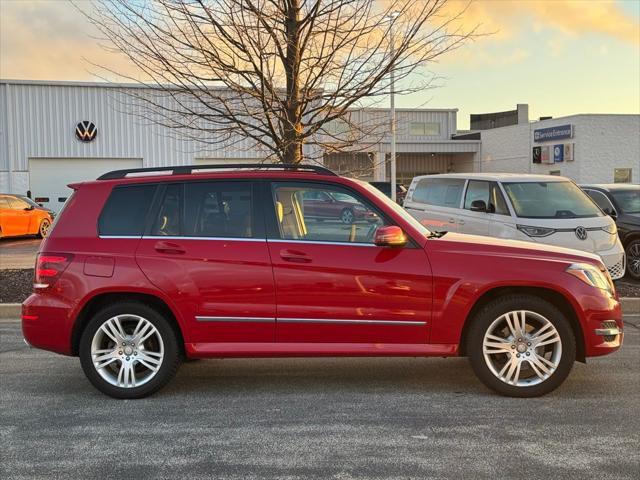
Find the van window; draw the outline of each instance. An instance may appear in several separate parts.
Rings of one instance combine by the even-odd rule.
[[[484,201],[487,207],[487,212],[502,215],[509,215],[509,212],[502,194],[496,182],[469,180],[465,197],[464,208],[470,210],[472,202],[476,200],[480,200]]]
[[[465,180],[461,179],[437,178],[426,178],[419,181],[413,195],[412,200],[419,203],[423,203],[436,206],[440,206],[452,208],[459,208],[461,198]]]
[[[146,216],[156,188],[156,184],[146,184],[144,185],[139,185],[115,187],[112,191],[101,213],[98,224],[99,235],[108,236],[141,236],[144,231]]]

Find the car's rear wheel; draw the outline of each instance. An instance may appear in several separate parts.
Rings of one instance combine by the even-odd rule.
[[[354,222],[355,218],[353,211],[349,208],[346,208],[342,210],[340,217],[341,222],[345,224],[350,225]]]
[[[628,243],[626,247],[627,267],[627,274],[631,277],[636,280],[640,280],[640,239],[634,239]]]
[[[86,376],[97,389],[112,397],[130,399],[148,396],[165,386],[175,373],[180,363],[181,359],[176,335],[169,322],[162,314],[144,304],[132,302],[114,305],[102,310],[91,319],[81,336],[79,352],[81,364]]]
[[[41,238],[45,238],[47,235],[49,231],[51,224],[51,222],[47,219],[43,219],[40,224],[38,232],[38,236]]]
[[[472,320],[468,337],[467,350],[473,370],[479,378],[486,386],[503,395],[517,397],[533,397],[543,395],[556,389],[568,376],[575,360],[576,350],[574,333],[566,317],[552,304],[538,297],[527,295],[510,295],[495,300],[486,305]]]

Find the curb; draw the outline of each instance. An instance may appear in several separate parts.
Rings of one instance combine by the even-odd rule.
[[[0,320],[17,319],[21,319],[21,304],[17,303],[10,303],[8,304],[0,304]],[[626,315],[640,316],[640,298],[630,297],[625,297],[620,299],[623,312]]]

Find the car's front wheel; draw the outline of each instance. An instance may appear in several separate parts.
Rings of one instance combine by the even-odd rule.
[[[630,277],[636,280],[640,280],[640,238],[632,240],[628,243],[626,247],[627,273]]]
[[[575,337],[569,322],[559,309],[544,299],[528,295],[510,295],[495,300],[486,305],[472,320],[467,342],[467,350],[472,367],[478,377],[486,386],[503,395],[518,397],[533,397],[543,395],[556,389],[567,377],[574,363],[576,354]]]
[[[90,320],[81,337],[79,352],[81,364],[86,376],[97,389],[112,397],[130,399],[148,396],[163,387],[174,375],[180,363],[181,358],[176,336],[168,320],[161,314],[147,305],[135,302],[114,305],[101,310]]]

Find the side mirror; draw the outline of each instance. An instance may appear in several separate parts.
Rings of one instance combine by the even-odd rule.
[[[28,206],[23,209],[24,211],[28,211],[35,210],[33,209],[36,208],[31,205]]]
[[[609,215],[612,219],[616,220],[617,218],[617,212],[613,209],[608,207],[603,210],[605,214]]]
[[[377,229],[374,240],[375,245],[387,247],[401,247],[407,244],[407,238],[401,228],[397,226],[385,226]]]
[[[487,210],[487,206],[484,200],[475,200],[471,202],[470,211],[479,212],[486,212]]]

